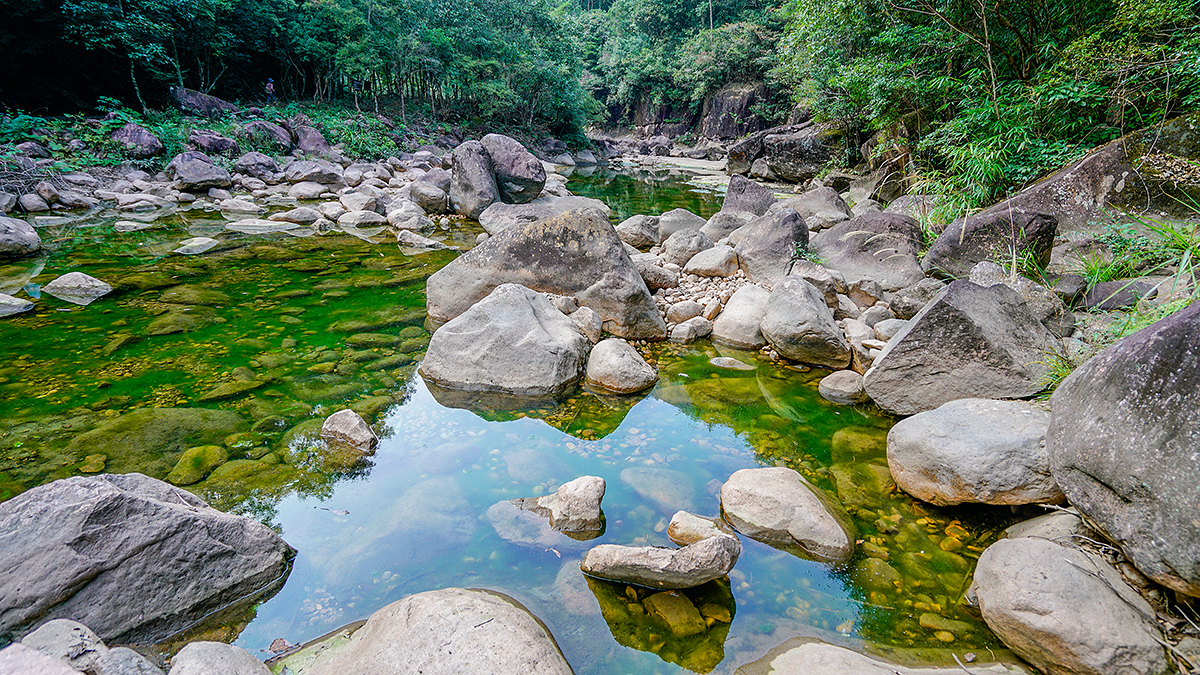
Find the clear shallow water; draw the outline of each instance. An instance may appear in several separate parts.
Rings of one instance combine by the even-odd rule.
[[[141,471],[163,479],[195,438],[173,438],[156,426],[124,424],[147,409],[176,406],[230,411],[235,422],[203,443],[225,444],[234,460],[191,488],[216,506],[259,518],[277,528],[298,553],[291,575],[274,598],[193,636],[230,640],[262,655],[276,637],[294,644],[312,639],[412,593],[449,586],[488,587],[519,599],[548,624],[577,673],[727,672],[795,634],[863,640],[882,646],[923,648],[947,645],[965,652],[997,646],[993,637],[957,605],[979,552],[1008,521],[1007,511],[926,508],[891,488],[883,443],[892,420],[867,407],[836,407],[819,398],[815,385],[826,371],[789,368],[708,344],[654,347],[662,381],[645,397],[609,397],[581,391],[555,405],[515,411],[483,398],[464,404],[427,388],[413,370],[424,348],[423,282],[454,254],[402,255],[392,243],[370,243],[342,235],[302,238],[221,233],[222,247],[194,259],[166,254],[181,238],[221,232],[219,218],[174,217],[156,228],[118,235],[105,220],[41,231],[55,249],[45,260],[0,267],[0,284],[30,292],[61,273],[78,269],[110,282],[118,291],[84,308],[43,295],[35,312],[0,322],[6,364],[0,368],[0,499],[56,478],[99,470]],[[719,515],[718,484],[741,467],[789,465],[837,498],[853,516],[861,542],[856,558],[843,565],[818,564],[743,538],[745,551],[727,583],[715,583],[686,594],[707,625],[680,637],[651,615],[658,602],[646,590],[584,579],[577,569],[583,553],[595,543],[669,545],[665,526],[676,509]],[[542,495],[585,473],[607,479],[605,534],[585,543],[550,532],[506,506],[506,499]],[[576,192],[607,199],[617,212],[659,213],[682,205],[707,217],[720,201],[678,180],[645,182],[620,175],[570,182]],[[365,461],[350,461],[306,440],[327,414],[346,404],[360,410],[382,433],[378,451]],[[754,368],[733,372],[708,365],[716,355],[735,356]],[[441,234],[451,243],[472,241],[479,228],[460,224]],[[133,432],[156,435],[152,444],[111,442]],[[154,334],[183,324],[186,332]]]

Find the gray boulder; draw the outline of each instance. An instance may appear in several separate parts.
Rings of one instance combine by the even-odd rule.
[[[631,260],[650,292],[665,288],[676,288],[679,284],[679,276],[676,272],[669,270],[662,266],[659,258],[652,254],[636,254],[631,256]]]
[[[923,278],[919,282],[895,292],[888,304],[899,319],[907,320],[912,318],[946,287],[946,283],[932,278]]]
[[[777,201],[769,207],[768,214],[786,208],[791,208],[802,216],[811,230],[822,230],[852,218],[854,214],[836,190],[829,187],[818,187],[782,201]]]
[[[346,409],[332,414],[324,420],[320,433],[321,437],[331,444],[342,447],[347,447],[365,454],[373,454],[378,438],[359,414],[352,410]]]
[[[45,623],[21,639],[21,644],[37,650],[45,655],[60,659],[76,670],[96,672],[98,663],[108,649],[101,639],[86,626],[78,622],[65,619],[55,619]]]
[[[483,145],[477,141],[468,141],[459,145],[452,153],[453,168],[449,196],[451,208],[460,215],[477,220],[487,207],[499,200],[500,196],[491,159]]]
[[[677,512],[672,516],[667,529],[668,536],[676,545],[684,546],[723,534],[736,537],[734,530],[720,518],[708,518],[700,516],[682,510]]]
[[[342,172],[340,167],[330,162],[323,160],[298,160],[290,163],[285,167],[284,172],[287,181],[294,184],[307,182],[311,182],[326,185],[339,185],[342,181]]]
[[[161,154],[164,150],[164,144],[152,133],[134,122],[130,122],[112,133],[111,139],[116,142],[129,157],[136,159],[146,159]]]
[[[932,244],[920,264],[924,271],[954,278],[966,277],[974,265],[985,260],[1010,260],[1016,251],[1019,260],[1027,256],[1043,267],[1049,264],[1058,222],[1054,215],[1017,208],[1009,210],[990,210],[953,221]]]
[[[34,303],[2,293],[0,293],[0,318],[1,318],[28,311],[34,308]]]
[[[511,204],[497,201],[486,208],[478,217],[480,224],[488,234],[494,234],[514,226],[541,221],[571,211],[588,209],[599,212],[606,220],[611,210],[604,202],[596,199],[570,195],[572,196],[551,196],[541,197],[527,204]]]
[[[1055,291],[1022,276],[1013,277],[1005,272],[998,264],[990,261],[984,261],[975,265],[970,272],[969,279],[972,283],[985,287],[1003,283],[1016,292],[1025,302],[1031,313],[1042,322],[1051,333],[1060,338],[1071,335],[1074,330],[1075,317],[1059,297]]]
[[[241,154],[240,148],[236,140],[221,135],[211,130],[193,130],[189,135],[187,141],[196,149],[207,154],[219,154],[233,157]]]
[[[1034,537],[999,540],[981,554],[974,575],[973,591],[986,624],[1011,649],[1047,675],[1105,674],[1156,675],[1170,671],[1153,608],[1121,578],[1119,573],[1098,556]]]
[[[452,178],[450,173],[444,169],[439,167],[434,167],[427,171],[414,182],[419,183],[429,183],[435,185],[444,192],[448,192],[450,188]]]
[[[0,536],[6,543],[0,550],[0,619],[0,630],[15,630],[52,618],[69,618],[89,625],[103,640],[142,644],[155,642],[186,628],[215,611],[264,590],[286,575],[293,550],[269,528],[248,518],[221,513],[188,492],[138,473],[68,478],[37,487],[0,504]]]
[[[760,216],[744,226],[742,235],[735,248],[740,267],[751,281],[773,284],[789,274],[792,264],[797,256],[797,250],[808,247],[808,229],[804,219],[789,207],[769,215]]]
[[[435,331],[430,340],[420,372],[428,380],[448,389],[472,391],[492,391],[536,397],[557,395],[574,386],[582,376],[590,344],[572,320],[560,311],[543,295],[517,284],[507,283],[498,286],[486,297]]]
[[[1124,339],[1087,361],[1059,385],[1051,400],[1053,413],[1047,439],[1053,475],[1071,503],[1096,527],[1119,546],[1141,572],[1161,584],[1187,595],[1200,596],[1200,531],[1200,466],[1195,459],[1200,437],[1200,348],[1195,337],[1200,334],[1200,304],[1193,305]]]
[[[1049,368],[1043,362],[1057,344],[1053,335],[1031,315],[1020,297],[1003,284],[985,288],[964,280],[958,280],[948,286],[891,339],[865,376],[865,390],[880,407],[895,414],[908,415],[933,409],[949,401],[964,398],[1020,398],[1032,396],[1043,389]]]
[[[224,169],[215,165],[207,155],[196,151],[187,151],[176,156],[167,166],[164,171],[168,177],[174,180],[179,190],[189,192],[205,192],[211,188],[224,188],[232,185],[230,174]]]
[[[738,470],[722,485],[720,495],[722,511],[726,519],[738,532],[755,539],[786,548],[798,547],[802,553],[820,560],[841,561],[849,559],[855,548],[855,530],[848,515],[796,471],[783,467]]]
[[[648,364],[634,348],[625,341],[618,338],[609,338],[598,343],[592,350],[587,362],[586,373],[586,380],[589,384],[622,394],[633,393],[644,390],[654,385],[658,380],[657,370]]]
[[[447,212],[449,204],[447,193],[433,183],[421,181],[415,181],[411,186],[409,193],[411,199],[427,213],[438,214]]]
[[[818,391],[822,398],[836,404],[847,405],[852,405],[865,402],[870,400],[864,389],[862,376],[853,370],[839,370],[821,379],[818,385]]]
[[[34,228],[24,220],[0,216],[0,258],[13,258],[29,256],[35,254],[41,250],[42,244],[40,237]]]
[[[177,108],[185,114],[214,118],[239,111],[237,106],[221,99],[198,91],[181,87],[170,87],[170,93]]]
[[[608,544],[598,546],[587,552],[580,569],[587,575],[607,580],[660,589],[673,589],[692,588],[725,576],[732,569],[741,553],[741,545],[737,537],[722,533],[676,549],[656,547],[631,547]]]
[[[83,272],[70,272],[54,279],[43,287],[43,291],[57,298],[71,303],[85,306],[114,290],[112,286]]]
[[[243,648],[221,642],[200,641],[189,643],[171,659],[171,667],[168,675],[265,675],[269,675],[270,671],[259,659]]]
[[[26,646],[20,643],[14,643],[0,651],[0,673],[7,675],[79,675],[79,671],[71,667],[64,661],[44,654],[37,650]]]
[[[658,221],[658,242],[663,242],[676,232],[683,229],[701,229],[706,225],[707,221],[701,217],[683,208],[676,208],[660,215]]]
[[[675,232],[663,242],[663,256],[668,263],[673,263],[680,266],[685,266],[694,255],[700,252],[713,247],[713,242],[697,229],[685,228]]]
[[[659,216],[635,215],[626,219],[616,226],[617,234],[623,241],[636,248],[645,248],[659,244]]]
[[[763,215],[771,205],[778,201],[772,192],[764,186],[741,175],[735,174],[730,179],[721,210],[725,212],[744,212],[759,216]]]
[[[786,277],[776,285],[769,298],[760,329],[765,339],[781,356],[794,361],[837,369],[848,367],[851,359],[851,346],[836,323],[822,293],[803,278]]]
[[[480,142],[491,160],[500,199],[505,202],[516,204],[527,203],[537,198],[541,193],[546,181],[546,174],[540,160],[525,148],[521,143],[510,137],[493,133],[483,137]]]
[[[606,490],[606,483],[603,478],[595,476],[583,476],[559,486],[555,493],[536,499],[537,506],[548,511],[551,529],[562,532],[593,532],[602,529],[601,502]]]
[[[712,339],[717,342],[744,349],[758,349],[766,344],[766,340],[761,331],[760,325],[766,313],[771,293],[765,289],[756,285],[748,284],[738,289],[733,295],[713,322]]]
[[[700,230],[704,234],[709,237],[712,241],[716,242],[729,236],[735,231],[742,227],[755,217],[753,213],[720,211],[712,216]]]
[[[725,245],[721,245],[703,250],[690,257],[683,269],[684,274],[694,274],[698,276],[726,278],[735,275],[738,269],[738,258],[733,248]]]
[[[960,399],[901,420],[888,433],[887,451],[888,463],[897,486],[920,500],[940,506],[947,506],[967,502],[1006,505],[1062,502],[1063,494],[1050,474],[1049,457],[1045,447],[1045,434],[1050,422],[1050,413],[1024,402],[977,399]]]
[[[274,159],[260,152],[248,152],[239,157],[234,163],[233,168],[235,172],[248,176],[265,180],[273,177],[280,172],[280,167]]]
[[[289,131],[280,125],[263,120],[256,120],[245,123],[234,132],[236,136],[248,142],[255,147],[265,147],[283,153],[291,151],[294,146],[294,141]]]
[[[915,284],[925,277],[917,258],[922,246],[923,237],[919,222],[906,216],[886,213],[867,213],[823,231],[812,238],[811,249],[824,258],[826,267],[841,272],[847,280],[866,278],[874,279],[886,290],[896,290]]]
[[[293,127],[293,131],[296,139],[296,148],[311,155],[324,156],[330,155],[331,148],[328,142],[320,131],[313,126],[305,125],[298,125]]]
[[[601,316],[605,330],[622,338],[665,338],[665,325],[644,282],[610,223],[596,211],[586,210],[568,212],[542,221],[513,226],[494,235],[430,276],[427,283],[427,307],[430,317],[437,321],[447,321],[457,316],[503,283],[517,283],[537,291],[576,297],[581,306],[589,307]]]
[[[962,675],[965,669],[955,665],[929,665],[907,666],[892,662],[879,657],[863,654],[846,647],[826,643],[810,638],[792,638],[771,650],[759,660],[740,666],[737,675],[803,675],[807,674],[834,675]],[[974,675],[1029,675],[1029,670],[1015,663],[980,664],[976,662],[970,664],[968,672]]]
[[[23,211],[27,213],[42,213],[50,210],[50,206],[44,198],[35,193],[28,193],[21,195],[18,199],[18,203]]]
[[[763,139],[763,151],[769,166],[776,176],[786,181],[795,182],[802,182],[810,180],[827,165],[833,154],[833,147],[840,135],[836,130],[825,125],[811,124],[796,131],[766,135]]]
[[[369,673],[373,675],[455,675],[463,673],[519,673],[531,675],[571,675],[572,671],[545,625],[513,598],[491,591],[448,588],[410,596],[376,611],[344,646],[321,649],[307,672],[313,675],[344,675],[348,673]]]

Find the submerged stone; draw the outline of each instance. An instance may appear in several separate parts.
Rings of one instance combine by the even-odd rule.
[[[174,468],[167,476],[167,481],[173,484],[182,486],[196,483],[203,479],[216,468],[230,459],[227,451],[224,447],[213,445],[188,448],[179,459]]]

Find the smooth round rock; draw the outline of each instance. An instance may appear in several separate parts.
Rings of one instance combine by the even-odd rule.
[[[831,402],[843,405],[855,405],[870,400],[864,389],[862,376],[853,370],[839,370],[823,378],[818,385],[818,391],[823,398]]]
[[[648,364],[634,348],[625,341],[618,338],[610,338],[602,341],[593,348],[588,360],[586,372],[586,380],[589,384],[622,394],[638,392],[654,385],[658,379],[657,370]]]

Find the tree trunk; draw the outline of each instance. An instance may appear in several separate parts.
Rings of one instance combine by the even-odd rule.
[[[143,115],[148,115],[148,109],[140,92],[140,88],[136,79],[135,72],[135,63],[132,57],[129,60],[129,71],[131,80],[136,96],[141,108]]]

